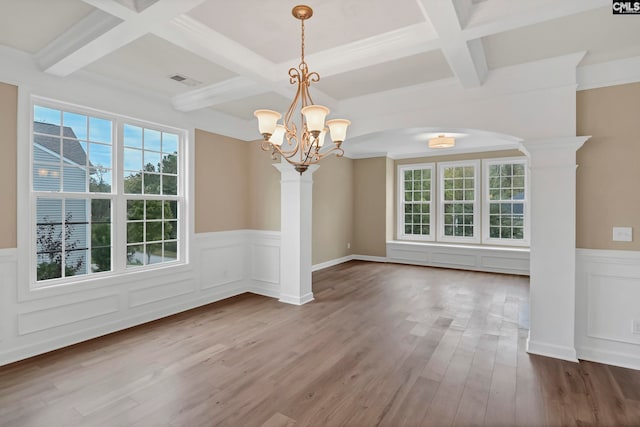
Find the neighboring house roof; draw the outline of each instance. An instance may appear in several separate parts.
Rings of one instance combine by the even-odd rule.
[[[70,127],[63,127],[62,134],[64,138],[68,138],[65,142],[62,154],[60,140],[55,138],[60,135],[60,126],[47,123],[38,122],[34,122],[34,143],[61,156],[70,161],[83,166],[87,165],[87,156],[85,151],[77,139],[77,137]]]

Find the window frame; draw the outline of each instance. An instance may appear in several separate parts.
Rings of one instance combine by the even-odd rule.
[[[504,246],[511,246],[526,247],[530,246],[530,205],[529,201],[530,193],[530,174],[527,157],[506,157],[502,158],[482,159],[483,186],[482,193],[483,197],[482,204],[482,243]],[[490,179],[489,168],[494,165],[503,165],[506,164],[523,164],[525,173],[524,182],[525,197],[522,199],[523,207],[523,220],[524,224],[523,231],[524,238],[516,240],[509,238],[492,238],[490,234],[490,203],[495,202],[489,199],[490,193]]]
[[[418,164],[397,165],[397,184],[398,192],[396,217],[397,215],[397,235],[398,239],[420,241],[435,241],[435,234],[434,230],[437,225],[437,214],[434,210],[435,201],[438,192],[436,182],[436,168],[435,163],[422,163]],[[413,171],[418,169],[422,170],[427,169],[431,172],[431,196],[428,203],[430,207],[429,212],[430,218],[429,229],[430,233],[426,235],[405,234],[404,211],[405,202],[404,199],[404,172],[409,170]]]
[[[479,200],[481,187],[479,180],[480,160],[466,160],[460,161],[437,162],[437,189],[438,193],[437,220],[438,225],[437,230],[437,239],[439,242],[454,243],[468,243],[477,244],[481,243],[481,234],[482,228],[480,223],[481,219],[480,210],[481,205]],[[444,185],[444,173],[446,168],[453,167],[470,167],[474,167],[474,189],[473,212],[473,237],[457,236],[445,236],[444,231],[445,223],[444,218],[445,214]]]
[[[126,116],[38,96],[30,94],[29,98],[28,145],[28,207],[29,213],[28,228],[29,243],[25,245],[29,251],[27,275],[30,289],[38,290],[120,277],[125,275],[156,271],[170,267],[187,265],[188,237],[188,222],[186,212],[187,188],[186,151],[188,134],[187,130],[133,118]],[[110,120],[112,136],[111,193],[88,192],[78,192],[52,191],[34,190],[34,178],[33,174],[34,160],[34,109],[36,105],[62,111]],[[107,199],[111,200],[111,270],[37,281],[37,247],[36,242],[37,220],[37,202],[39,198],[66,200],[84,200]],[[177,184],[177,195],[130,194],[124,193],[124,128],[126,124],[178,135]],[[127,199],[160,200],[174,200],[178,201],[177,218],[177,260],[132,267],[127,266]]]

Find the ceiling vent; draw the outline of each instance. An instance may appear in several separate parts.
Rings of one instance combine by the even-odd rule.
[[[202,84],[203,83],[192,78],[179,74],[174,74],[169,77],[170,79],[183,84],[190,87],[194,87]]]

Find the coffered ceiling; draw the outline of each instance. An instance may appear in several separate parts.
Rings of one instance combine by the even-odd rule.
[[[253,120],[252,113],[257,108],[286,109],[294,89],[288,83],[287,69],[300,63],[300,22],[291,16],[291,8],[297,3],[280,0],[0,0],[0,44],[32,55],[43,72],[62,77],[71,76],[81,70],[165,97],[175,109],[185,112],[207,109],[248,121]],[[400,90],[416,85],[455,79],[461,88],[472,91],[483,86],[494,71],[504,67],[576,52],[587,52],[580,65],[596,64],[619,59],[640,57],[640,17],[612,15],[609,0],[306,0],[315,13],[306,23],[306,63],[321,75],[321,80],[311,88],[314,100],[340,112],[340,116],[351,116],[344,101],[376,93]],[[422,131],[437,131],[425,123],[426,128],[382,135],[387,138],[414,140]],[[187,78],[188,85],[171,79],[176,73]]]

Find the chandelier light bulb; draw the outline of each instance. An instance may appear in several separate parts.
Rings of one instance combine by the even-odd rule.
[[[284,136],[286,132],[285,126],[281,124],[277,124],[273,133],[269,139],[267,140],[272,144],[278,146],[282,146]]]
[[[269,135],[273,134],[276,128],[277,121],[281,118],[281,114],[277,112],[272,110],[261,109],[254,112],[254,116],[258,118],[259,132],[263,135]],[[268,137],[265,138],[268,139]]]

